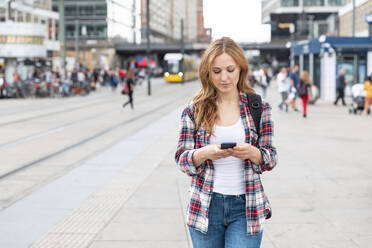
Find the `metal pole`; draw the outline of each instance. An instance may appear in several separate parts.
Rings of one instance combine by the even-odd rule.
[[[12,10],[11,5],[14,0],[9,0],[7,1],[8,3],[8,11],[7,20],[13,21],[12,12]]]
[[[151,74],[150,69],[150,7],[149,9],[150,0],[146,0],[146,11],[147,27],[146,31],[147,41],[147,77],[148,93],[149,97],[151,94],[151,83],[150,78]]]
[[[79,43],[78,45],[79,41],[79,20],[77,19],[75,19],[75,64],[79,66]]]
[[[58,34],[60,45],[60,52],[61,68],[63,74],[65,71],[65,63],[66,59],[65,46],[65,24],[64,5],[64,0],[60,0],[58,1],[59,17],[59,31],[58,29],[59,34]]]
[[[133,14],[132,12],[133,16],[133,44],[136,44],[136,0],[133,0],[133,5],[132,9],[133,8],[132,10]]]
[[[352,36],[355,37],[355,0],[352,0]]]
[[[181,52],[182,56],[181,61],[181,72],[183,73],[182,78],[182,83],[184,83],[184,25],[183,18],[181,18]]]

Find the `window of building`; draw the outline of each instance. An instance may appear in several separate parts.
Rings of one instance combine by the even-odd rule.
[[[328,0],[328,5],[331,6],[342,6],[346,4],[346,0]]]
[[[328,32],[328,24],[326,23],[319,23],[318,26],[318,33],[319,37],[321,35],[326,35]]]
[[[31,22],[31,14],[27,13],[26,16],[26,22]]]
[[[97,36],[100,37],[107,37],[107,25],[105,24],[100,24],[96,26]]]
[[[77,12],[77,7],[76,5],[74,6],[65,6],[65,16],[73,17],[77,16],[78,10]]]
[[[304,0],[304,6],[324,6],[324,0]]]
[[[18,11],[17,14],[17,18],[16,22],[23,22],[23,13]]]
[[[75,25],[66,25],[66,37],[71,38],[73,38],[75,35]]]
[[[92,37],[96,36],[96,32],[95,27],[94,25],[87,25],[87,35],[88,37]]]
[[[5,13],[6,13],[4,8],[0,8],[0,20],[1,22],[5,21]]]
[[[93,16],[94,14],[94,6],[90,6],[92,5],[88,6],[79,6],[79,15],[82,16]]]
[[[284,7],[290,7],[299,6],[299,0],[281,0],[281,6]]]
[[[106,16],[107,14],[107,6],[105,5],[99,4],[101,5],[96,5],[96,9],[95,14],[98,16]]]

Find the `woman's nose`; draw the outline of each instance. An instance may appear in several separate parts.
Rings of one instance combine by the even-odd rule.
[[[221,79],[222,81],[226,81],[227,79],[227,71],[223,70],[221,72]]]

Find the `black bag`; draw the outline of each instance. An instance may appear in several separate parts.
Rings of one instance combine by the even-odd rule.
[[[308,94],[307,85],[307,84],[303,82],[301,83],[300,83],[298,91],[298,95],[301,97],[302,97]]]
[[[248,98],[248,103],[250,112],[254,121],[257,133],[259,136],[260,130],[260,125],[262,104],[262,100],[260,95],[254,94],[247,94]]]

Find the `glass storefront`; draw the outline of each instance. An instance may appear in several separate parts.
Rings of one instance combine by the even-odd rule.
[[[341,55],[337,57],[337,75],[338,75],[341,68],[345,69],[345,80],[349,82],[352,82],[352,84],[359,83],[363,83],[367,74],[367,65],[366,54],[352,54],[348,55]]]
[[[306,70],[308,73],[310,69],[309,66],[309,55],[307,54],[302,57],[304,57],[303,70]]]
[[[315,84],[318,88],[320,92],[321,89],[320,85],[321,77],[321,61],[319,55],[320,54],[314,54],[313,67],[314,68],[313,73],[313,84]]]

